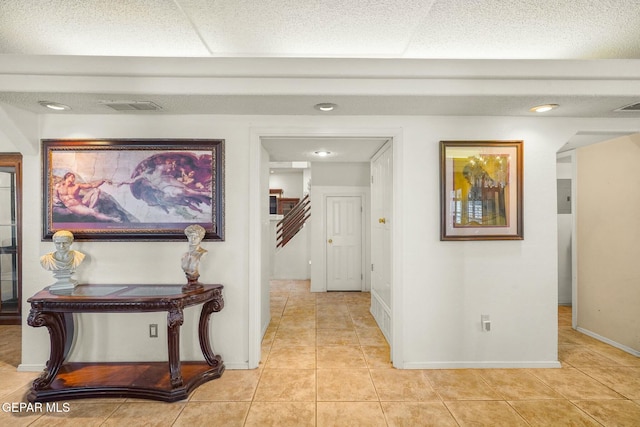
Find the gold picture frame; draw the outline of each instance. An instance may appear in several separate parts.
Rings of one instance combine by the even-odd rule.
[[[440,141],[441,240],[523,240],[523,141]]]

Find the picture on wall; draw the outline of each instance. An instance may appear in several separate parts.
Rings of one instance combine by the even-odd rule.
[[[43,202],[43,240],[48,239],[58,230],[70,230],[77,240],[185,240],[184,229],[190,224],[198,224],[206,229],[205,240],[224,241],[224,140],[151,140],[147,139],[71,140],[49,140],[42,140]]]
[[[522,141],[441,141],[440,146],[441,190],[441,240],[523,240],[523,170]]]

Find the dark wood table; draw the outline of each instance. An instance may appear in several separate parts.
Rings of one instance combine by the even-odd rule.
[[[50,357],[42,374],[33,382],[31,390],[27,397],[30,402],[43,402],[81,398],[124,397],[142,398],[171,402],[186,399],[193,390],[203,383],[220,377],[225,368],[221,357],[212,352],[209,336],[209,322],[211,314],[223,309],[222,285],[203,285],[197,289],[182,291],[182,285],[79,285],[72,291],[50,291],[48,287],[28,299],[31,309],[27,323],[33,327],[47,327],[51,341]],[[144,362],[64,363],[73,342],[74,326],[73,313],[134,313],[167,311],[168,362]],[[181,362],[179,353],[180,329],[183,322],[183,308],[203,304],[199,321],[199,339],[204,361]]]

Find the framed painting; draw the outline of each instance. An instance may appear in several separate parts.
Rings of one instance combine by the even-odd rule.
[[[440,141],[441,195],[441,240],[523,240],[523,141]]]
[[[43,240],[50,239],[57,230],[72,231],[76,240],[105,240],[118,241],[127,240],[154,241],[185,240],[184,229],[191,224],[201,225],[206,231],[204,240],[224,241],[224,140],[152,140],[148,139],[62,140],[42,139]]]

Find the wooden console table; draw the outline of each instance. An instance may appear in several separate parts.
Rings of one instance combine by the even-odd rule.
[[[51,343],[50,356],[43,374],[34,381],[27,397],[30,402],[43,402],[81,398],[124,397],[142,398],[172,402],[185,399],[197,387],[207,381],[219,378],[225,369],[221,356],[213,354],[209,338],[209,320],[212,312],[218,312],[223,308],[222,285],[204,285],[200,288],[183,292],[182,285],[78,285],[73,291],[59,292],[45,288],[29,299],[31,309],[27,323],[34,327],[47,327]],[[74,332],[73,313],[134,313],[167,311],[168,351],[168,362],[94,363],[64,363],[73,342]],[[205,362],[181,362],[179,354],[179,334],[183,319],[183,308],[203,304],[199,321],[199,341]]]

